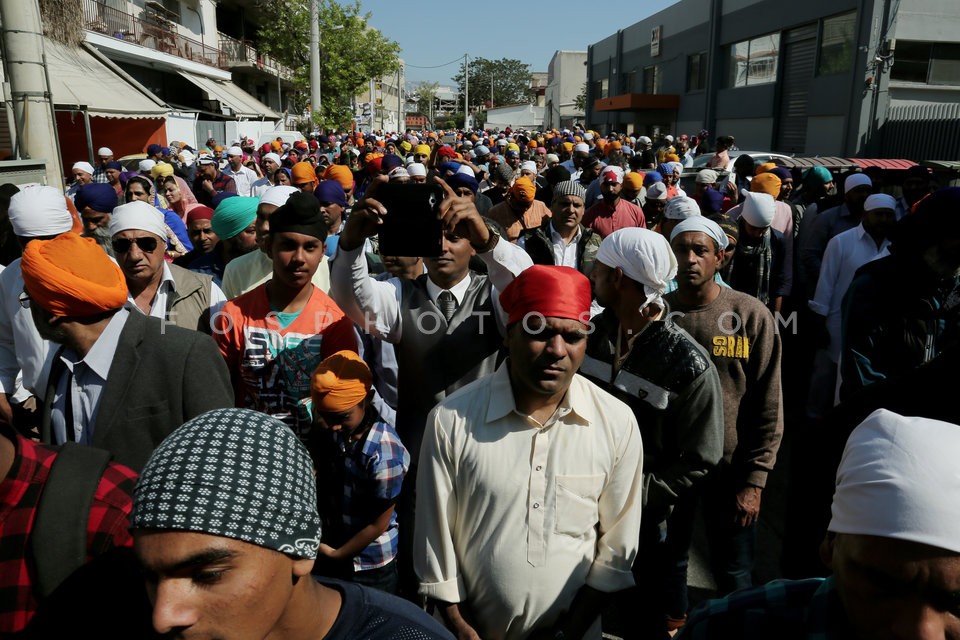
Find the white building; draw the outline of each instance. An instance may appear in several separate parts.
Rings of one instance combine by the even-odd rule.
[[[586,64],[587,58],[587,51],[565,51],[559,50],[554,53],[548,67],[548,75],[545,98],[544,128],[555,129],[569,128],[577,121],[582,121],[585,116],[584,111],[576,109],[575,98],[582,92],[587,76]]]
[[[544,107],[523,103],[497,107],[486,110],[487,118],[484,126],[489,129],[503,129],[507,128],[516,129],[522,128],[527,129],[539,129],[543,128],[544,112]]]

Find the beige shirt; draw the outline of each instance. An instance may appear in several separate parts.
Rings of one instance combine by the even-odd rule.
[[[523,638],[533,630],[548,628],[568,609],[577,591],[585,584],[608,593],[633,586],[631,567],[637,552],[641,504],[642,443],[634,414],[626,405],[577,374],[556,414],[544,426],[516,411],[506,363],[490,375],[473,382],[447,398],[428,417],[417,478],[416,534],[414,560],[422,594],[444,602],[461,603],[484,639]]]
[[[262,250],[256,249],[229,262],[226,266],[222,282],[222,290],[228,299],[232,299],[252,290],[272,278],[273,272],[273,262]],[[326,293],[330,290],[329,272],[329,262],[324,255],[312,280],[313,284]]]

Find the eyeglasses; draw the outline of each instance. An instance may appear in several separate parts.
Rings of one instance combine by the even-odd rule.
[[[31,297],[26,291],[22,291],[18,297],[18,301],[22,309],[30,309],[31,301]]]
[[[151,253],[155,251],[158,245],[158,239],[154,237],[137,237],[139,238],[129,239],[120,238],[112,241],[112,247],[115,253],[127,253],[135,243],[144,253]]]

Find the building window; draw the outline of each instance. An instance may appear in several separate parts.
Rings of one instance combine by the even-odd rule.
[[[161,4],[166,11],[169,12],[166,17],[177,24],[182,24],[181,9],[181,0],[160,0]]]
[[[727,87],[740,87],[771,83],[776,82],[780,37],[779,33],[774,33],[727,46]]]
[[[592,82],[592,99],[594,100],[608,97],[608,80],[606,79]]]
[[[636,85],[636,77],[637,73],[635,70],[627,73],[623,75],[621,79],[622,83],[622,89],[621,93],[633,93]]]
[[[903,41],[897,40],[894,61],[891,73],[891,80],[939,85],[960,85],[960,44],[950,43],[936,43],[921,41]]]
[[[648,94],[658,94],[660,87],[660,81],[657,64],[643,68],[643,93]]]
[[[706,73],[707,57],[705,52],[701,52],[687,57],[687,91],[690,92],[704,90],[706,87]]]
[[[853,62],[855,46],[856,12],[850,12],[824,19],[822,25],[817,75],[823,75],[848,72]]]

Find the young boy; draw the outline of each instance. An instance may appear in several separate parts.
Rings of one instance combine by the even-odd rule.
[[[392,426],[381,420],[371,403],[372,375],[367,365],[355,352],[343,350],[324,359],[314,372],[311,383],[312,411],[316,428],[312,430],[310,448],[317,470],[318,506],[323,522],[323,535],[314,572],[340,578],[395,593],[398,583],[396,562],[398,529],[394,506],[411,459]]]

